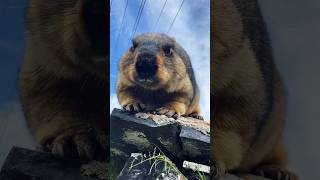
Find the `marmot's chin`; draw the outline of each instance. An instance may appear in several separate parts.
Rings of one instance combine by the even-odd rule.
[[[158,89],[159,83],[159,81],[155,78],[138,78],[140,77],[136,78],[136,83],[140,86],[146,89],[148,89],[153,90]]]

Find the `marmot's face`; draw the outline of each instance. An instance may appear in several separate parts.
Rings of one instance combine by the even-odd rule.
[[[30,2],[27,21],[30,38],[36,38],[53,51],[54,55],[62,56],[56,60],[70,61],[67,64],[71,63],[77,66],[80,66],[90,71],[105,74],[106,69],[107,49],[107,5],[105,0],[56,0],[52,1],[42,0],[31,0]]]
[[[133,39],[132,46],[122,58],[119,65],[119,70],[127,82],[132,85],[137,85],[144,88],[154,90],[162,88],[165,88],[165,86],[169,86],[170,81],[174,81],[183,78],[186,74],[186,70],[185,65],[182,59],[176,51],[178,47],[174,40],[166,35],[162,34],[149,33],[140,35]]]

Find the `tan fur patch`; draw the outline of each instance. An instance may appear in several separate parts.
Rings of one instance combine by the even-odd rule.
[[[237,133],[230,131],[222,131],[217,129],[213,129],[211,130],[213,133],[213,137],[211,143],[213,156],[215,160],[219,163],[222,168],[228,169],[232,169],[238,167],[238,166],[241,162],[243,153],[242,145],[242,141],[240,137]]]
[[[174,111],[178,113],[176,114],[183,115],[186,113],[186,105],[184,103],[173,101],[175,102],[170,102],[170,103],[164,106],[166,108],[176,110]]]
[[[158,52],[156,56],[158,69],[157,74],[157,76],[160,82],[159,82],[161,87],[162,86],[168,82],[170,78],[170,76],[164,63],[165,59],[162,57],[164,56],[159,53]]]

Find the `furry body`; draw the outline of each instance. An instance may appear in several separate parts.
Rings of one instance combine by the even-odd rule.
[[[165,114],[170,117],[173,116],[188,115],[200,118],[199,113],[200,111],[198,105],[200,96],[199,91],[189,57],[185,50],[172,38],[164,34],[152,33],[147,33],[138,36],[133,39],[133,45],[122,57],[119,64],[119,72],[117,86],[117,94],[120,105],[128,110],[138,111],[142,110],[157,111],[161,114]]]
[[[211,97],[214,102],[215,108],[211,126],[212,157],[217,169],[217,174],[228,171],[241,172],[251,172],[255,170],[263,169],[267,172],[286,172],[287,156],[281,142],[285,116],[286,106],[285,96],[282,81],[273,61],[270,43],[267,31],[259,10],[256,0],[216,0],[211,2],[211,13],[212,21],[211,26],[212,50],[211,57],[212,61],[211,65]],[[296,177],[288,172],[292,178]],[[278,173],[274,173],[276,177]]]
[[[31,0],[29,4],[27,15],[27,28],[28,32],[26,53],[21,69],[19,80],[20,95],[23,108],[31,132],[42,148],[60,156],[72,155],[87,159],[98,158],[100,152],[104,157],[108,145],[107,134],[108,127],[107,116],[107,96],[106,91],[108,82],[106,56],[106,32],[106,4],[100,1],[74,0],[59,0],[55,1]]]

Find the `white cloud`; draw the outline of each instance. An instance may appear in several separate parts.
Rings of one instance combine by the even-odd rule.
[[[110,115],[112,111],[114,108],[120,108],[120,106],[118,102],[118,100],[116,94],[112,94],[111,96],[110,94]]]

